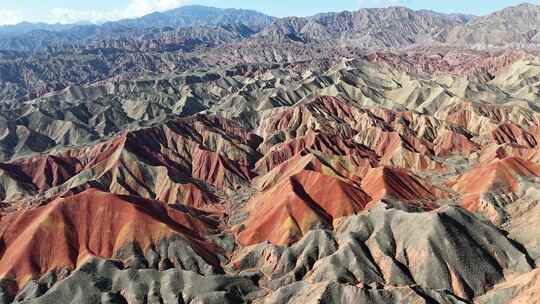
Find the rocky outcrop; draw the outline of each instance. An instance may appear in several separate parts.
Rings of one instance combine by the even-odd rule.
[[[383,206],[347,218],[336,226],[334,233],[314,229],[295,244],[289,247],[268,245],[264,243],[244,249],[234,256],[232,264],[237,271],[258,268],[264,275],[263,284],[276,291],[270,295],[270,299],[285,297],[296,298],[303,294],[304,288],[318,290],[311,285],[331,281],[357,287],[350,292],[388,292],[390,297],[399,290],[414,294],[412,290],[407,290],[406,286],[421,286],[428,289],[450,291],[455,295],[467,299],[484,293],[497,283],[505,279],[505,270],[516,273],[528,272],[531,268],[526,255],[517,248],[494,227],[481,221],[468,212],[455,207],[446,207],[426,213],[411,213],[395,210],[386,210]],[[297,285],[296,280],[305,282]],[[473,252],[467,248],[477,248]]]
[[[52,274],[32,282],[14,299],[14,303],[68,303],[72,302],[83,303],[142,303],[148,301],[162,303],[232,303],[242,301],[249,301],[258,296],[258,289],[249,276],[241,276],[233,277],[222,275],[215,275],[203,276],[194,272],[177,269],[170,269],[166,271],[159,271],[155,269],[140,269],[124,268],[119,262],[96,258],[92,258],[66,277],[59,277]]]
[[[505,220],[505,211],[504,207],[524,194],[530,188],[529,183],[533,183],[537,182],[540,175],[540,168],[537,164],[526,161],[519,158],[510,157],[502,159],[496,159],[488,163],[481,163],[449,183],[451,187],[461,195],[461,204],[470,211],[483,213],[491,220],[498,223]]]

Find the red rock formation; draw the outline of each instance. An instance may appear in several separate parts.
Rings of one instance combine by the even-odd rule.
[[[519,177],[527,177],[540,176],[540,165],[526,161],[522,159],[514,157],[494,160],[488,163],[483,163],[479,164],[471,170],[460,176],[455,180],[450,183],[453,189],[464,194],[480,194],[496,190],[509,191],[517,191],[520,182]]]
[[[58,186],[64,183],[72,177],[84,170],[98,165],[110,159],[115,151],[123,147],[125,140],[125,136],[120,136],[109,141],[90,147],[67,150],[57,154],[45,155],[39,155],[27,158],[24,158],[7,163],[0,164],[0,169],[4,170],[18,179],[33,184],[40,191],[45,191],[53,187]]]
[[[192,173],[193,178],[204,181],[217,188],[222,189],[238,183],[238,178],[243,179],[246,181],[250,180],[254,175],[246,165],[243,165],[238,162],[232,161],[219,154],[204,150],[198,150],[191,156],[193,157],[192,164]],[[234,180],[227,180],[232,178],[230,177],[234,177]]]
[[[283,180],[275,186],[253,197],[248,203],[249,218],[242,224],[246,227],[238,233],[238,241],[244,245],[250,245],[265,241],[269,241],[275,244],[289,244],[297,240],[310,230],[317,227],[331,226],[334,219],[353,214],[363,210],[371,198],[360,189],[338,178],[324,175],[313,171],[302,171]]]
[[[304,170],[315,171],[324,174],[341,178],[352,183],[357,183],[360,179],[371,167],[369,159],[363,158],[355,158],[352,156],[327,156],[312,154],[299,153],[273,169],[267,173],[256,178],[253,182],[259,189],[264,190],[274,186],[283,180]]]
[[[244,245],[250,245],[265,241],[269,241],[275,244],[289,244],[297,240],[308,231],[316,227],[332,225],[334,219],[357,213],[367,207],[369,202],[387,198],[413,203],[420,201],[432,201],[445,196],[442,191],[420,180],[404,170],[384,167],[369,169],[369,167],[355,167],[358,178],[362,182],[350,183],[336,170],[323,163],[313,156],[297,156],[277,167],[265,175],[255,180],[264,191],[254,196],[248,203],[249,218],[243,223],[245,229],[238,233],[238,241]],[[333,172],[336,176],[325,175],[321,172]]]
[[[470,77],[481,77],[482,80],[489,80],[488,76],[492,77],[516,61],[525,56],[525,53],[511,50],[500,53],[491,53],[487,52],[482,54],[471,52],[451,52],[447,53],[443,52],[437,53],[421,51],[422,50],[413,50],[400,54],[376,52],[367,55],[367,59],[371,62],[384,63],[396,68],[410,72],[422,72],[432,74],[445,74],[460,75]]]
[[[266,173],[278,165],[284,162],[293,156],[305,150],[310,151],[317,151],[329,155],[343,156],[347,155],[359,158],[366,158],[374,165],[377,160],[377,155],[365,147],[350,140],[315,132],[309,132],[306,136],[298,137],[273,147],[262,159],[257,162],[256,169],[259,173]]]
[[[467,209],[473,212],[483,212],[494,221],[498,220],[498,215],[492,206],[483,204],[483,196],[487,194],[492,193],[499,195],[513,195],[522,189],[524,179],[533,179],[540,176],[540,165],[515,157],[508,157],[501,159],[495,159],[485,163],[481,163],[449,183],[450,186],[461,195],[461,204]]]
[[[508,144],[532,148],[537,146],[536,140],[534,136],[515,124],[506,122],[499,125],[496,129],[492,131],[491,136],[497,144]]]
[[[214,262],[211,252],[217,249],[204,242],[202,237],[212,226],[188,214],[166,206],[159,202],[134,197],[113,195],[90,189],[82,193],[64,198],[56,199],[44,207],[3,216],[0,221],[0,239],[2,243],[2,255],[0,259],[0,278],[15,278],[19,283],[23,283],[36,276],[60,268],[75,268],[91,256],[111,257],[127,244],[136,243],[144,250],[151,244],[155,244],[173,235],[178,235],[186,239],[200,255],[208,258],[210,262]]]
[[[447,107],[440,108],[435,115],[439,119],[456,126],[463,128],[473,134],[481,136],[488,136],[501,124],[509,122],[522,127],[527,128],[533,126],[538,126],[540,123],[540,117],[535,113],[528,109],[517,106],[510,106],[489,104],[485,103],[465,102],[453,104]]]
[[[434,151],[435,155],[440,156],[447,156],[453,154],[464,155],[468,155],[480,149],[479,145],[473,142],[463,134],[449,130],[441,132],[435,141]]]
[[[75,148],[59,152],[22,159],[0,165],[0,170],[18,182],[39,193],[48,192],[44,199],[60,195],[90,182],[99,184],[100,188],[119,194],[129,194],[158,199],[171,204],[181,204],[209,211],[222,212],[221,199],[217,196],[216,191],[227,191],[248,183],[254,176],[250,168],[258,155],[251,146],[256,146],[257,138],[252,134],[236,126],[232,122],[222,118],[201,115],[188,118],[170,121],[165,125],[128,132],[92,147]],[[14,205],[9,205],[9,210],[19,209]],[[11,199],[11,193],[6,193],[6,198]]]
[[[533,162],[538,162],[540,159],[540,149],[536,148],[531,149],[531,148],[506,144],[500,145],[495,144],[491,144],[483,148],[480,154],[479,161],[483,163],[489,162],[495,159],[503,159],[509,157],[515,157],[519,158]]]
[[[363,178],[361,185],[363,190],[367,193],[375,200],[379,200],[385,198],[395,199],[406,202],[412,202],[420,200],[426,200],[431,201],[444,196],[442,191],[434,187],[414,176],[405,170],[401,169],[395,169],[387,167],[371,168]]]

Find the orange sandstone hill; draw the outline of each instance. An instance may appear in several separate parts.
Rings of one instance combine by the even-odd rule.
[[[451,187],[459,193],[461,197],[461,204],[470,211],[485,213],[492,221],[500,221],[503,211],[502,207],[507,204],[517,199],[525,193],[532,183],[540,182],[540,165],[515,157],[508,157],[501,159],[495,159],[486,163],[480,163],[467,172],[450,182]]]
[[[329,176],[313,171],[303,171],[285,178],[274,186],[260,194],[254,196],[248,203],[249,218],[243,224],[246,228],[238,234],[238,241],[244,245],[256,244],[262,241],[269,241],[275,244],[289,244],[298,240],[310,230],[322,227],[331,227],[334,219],[358,213],[372,200],[363,190],[336,177]]]
[[[157,257],[152,263],[168,263],[200,272],[209,272],[218,265],[216,254],[220,254],[218,248],[204,240],[204,235],[215,228],[215,224],[197,216],[195,212],[188,210],[181,211],[167,206],[157,201],[143,199],[138,197],[114,195],[93,189],[89,189],[79,194],[53,200],[45,206],[28,211],[18,212],[6,215],[1,218],[0,239],[2,243],[2,257],[0,261],[0,277],[15,280],[21,285],[44,273],[66,269],[74,269],[93,257],[117,258],[128,264],[135,264],[147,256],[161,246],[168,246],[170,256]],[[180,246],[175,252],[174,246]]]

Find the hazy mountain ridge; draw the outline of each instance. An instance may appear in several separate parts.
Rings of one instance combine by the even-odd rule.
[[[19,35],[34,31],[42,30],[51,31],[61,31],[69,29],[83,24],[60,24],[38,23],[26,22],[22,22],[17,24],[11,25],[0,25],[0,37],[5,36],[15,35]]]
[[[143,28],[158,27],[184,27],[207,26],[214,26],[238,24],[243,24],[257,31],[265,27],[272,22],[275,18],[266,15],[256,11],[239,9],[222,9],[204,6],[195,5],[191,5],[164,12],[157,12],[138,18],[122,20],[115,22],[106,23],[105,26],[116,24],[128,27]]]
[[[268,38],[278,41],[289,39],[307,42],[328,43],[335,41],[339,43],[370,48],[398,48],[419,43],[444,42],[448,31],[459,24],[464,24],[465,21],[442,14],[436,14],[425,11],[415,11],[401,7],[393,7],[385,9],[364,9],[354,12],[328,13],[306,18],[285,18],[276,20],[273,24],[266,28],[258,35],[262,38]]]
[[[415,45],[438,43],[471,47],[502,47],[506,45],[534,48],[538,46],[539,5],[523,4],[499,11],[486,16],[478,17],[462,14],[446,14],[425,10],[416,11],[402,7],[394,7],[379,9],[362,9],[352,12],[324,13],[309,17],[298,17],[276,18],[251,10],[223,9],[201,6],[187,6],[164,12],[156,12],[142,17],[105,23],[101,25],[56,25],[23,23],[18,25],[0,27],[0,49],[16,51],[42,51],[51,46],[59,47],[77,45],[81,47],[97,39],[117,39],[121,38],[140,39],[143,32],[152,32],[182,28],[237,26],[243,25],[250,34],[258,33],[257,38],[279,42],[285,39],[309,44],[314,43],[337,43],[374,49],[408,47]]]
[[[482,48],[510,46],[508,47],[537,48],[540,44],[540,6],[529,4],[521,4],[521,5],[510,7],[486,16],[476,18],[464,25],[455,27],[450,34],[448,40],[449,43]]]
[[[146,36],[161,32],[166,32],[188,28],[192,28],[194,32],[201,32],[196,27],[206,28],[210,27],[219,28],[237,29],[241,35],[257,32],[271,23],[275,18],[263,14],[255,11],[234,9],[223,9],[201,6],[187,6],[165,12],[157,12],[138,18],[109,22],[99,25],[65,25],[31,24],[25,23],[13,26],[0,27],[0,50],[35,52],[57,51],[58,49],[75,47],[80,48],[90,48],[96,40],[117,39],[133,39],[144,40]]]

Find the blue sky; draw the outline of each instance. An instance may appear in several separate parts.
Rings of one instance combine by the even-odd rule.
[[[524,1],[502,0],[484,0],[480,1],[470,0],[344,0],[83,0],[0,0],[0,24],[14,24],[22,21],[59,23],[68,23],[80,21],[91,21],[98,22],[140,16],[155,11],[161,11],[188,4],[199,4],[220,7],[229,7],[255,9],[268,14],[281,17],[293,15],[302,16],[311,15],[322,12],[349,10],[354,10],[364,7],[382,7],[394,5],[406,6],[415,9],[429,9],[441,12],[458,12],[479,15],[484,15],[508,6],[519,4]],[[540,0],[530,0],[529,3],[540,4]]]

